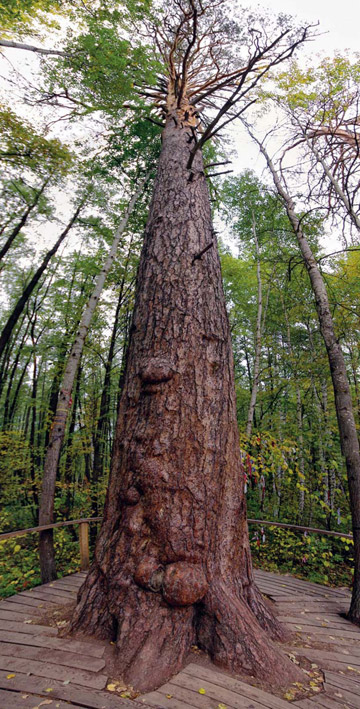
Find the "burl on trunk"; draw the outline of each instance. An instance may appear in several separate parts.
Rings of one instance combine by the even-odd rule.
[[[178,110],[175,115],[168,114],[155,186],[139,269],[135,308],[109,486],[102,525],[91,570],[80,592],[72,629],[116,641],[118,669],[127,682],[140,690],[153,689],[179,670],[192,644],[197,643],[218,663],[230,670],[275,679],[279,685],[298,679],[296,667],[284,659],[268,638],[282,638],[282,631],[254,584],[247,533],[246,511],[236,417],[232,352],[215,234],[212,228],[208,190],[200,150],[196,153],[191,170],[186,169],[193,138],[186,117]]]

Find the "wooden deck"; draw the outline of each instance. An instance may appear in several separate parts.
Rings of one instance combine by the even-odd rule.
[[[58,628],[43,624],[44,613],[57,610],[57,606],[72,603],[85,574],[79,573],[6,599],[0,603],[0,709],[37,709],[42,706],[51,709],[110,709],[146,706],[171,709],[184,709],[189,706],[198,709],[237,709],[289,709],[290,703],[299,709],[338,708],[360,709],[360,630],[340,615],[348,609],[350,596],[348,591],[330,589],[290,577],[257,570],[256,577],[261,591],[277,603],[275,607],[280,618],[294,633],[292,643],[283,649],[296,662],[298,657],[306,657],[315,672],[322,671],[324,679],[322,691],[310,698],[290,702],[230,676],[214,668],[193,662],[164,686],[135,700],[123,698],[106,687],[114,681],[104,672],[106,643],[88,642],[58,637]]]

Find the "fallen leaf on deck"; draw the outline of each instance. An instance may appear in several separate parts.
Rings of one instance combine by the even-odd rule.
[[[284,695],[283,695],[286,700],[293,700],[295,696],[296,690],[289,689]]]
[[[168,695],[167,693],[166,698],[171,699],[173,695],[169,694]]]
[[[7,679],[10,679],[16,676],[15,674],[8,674],[7,677]]]
[[[63,685],[67,685],[70,684],[70,680],[68,679],[64,681],[63,680]]]
[[[201,688],[197,691],[201,694],[205,694],[206,692],[207,691],[203,688]]]

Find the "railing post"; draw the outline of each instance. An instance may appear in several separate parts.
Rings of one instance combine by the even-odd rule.
[[[85,571],[89,569],[89,526],[88,522],[81,522],[79,525],[79,532],[80,554],[80,560],[81,570]]]

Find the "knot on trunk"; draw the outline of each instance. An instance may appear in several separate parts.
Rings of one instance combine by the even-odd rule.
[[[140,371],[140,376],[143,384],[148,385],[157,384],[168,381],[174,376],[174,368],[172,362],[165,357],[154,357],[147,362]]]
[[[141,587],[155,592],[159,591],[162,585],[164,574],[164,570],[155,558],[146,558],[140,562],[135,572],[134,577],[135,583]]]
[[[169,605],[176,606],[187,606],[196,603],[204,597],[208,589],[208,584],[203,570],[201,566],[180,561],[175,563],[169,564],[166,568],[164,576],[162,592],[164,598]]]
[[[140,498],[140,494],[138,490],[133,486],[132,486],[126,490],[123,496],[123,499],[126,504],[131,506],[135,505],[139,502]]]

